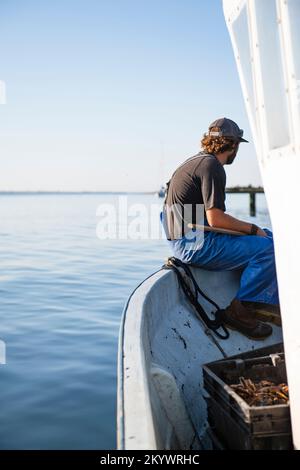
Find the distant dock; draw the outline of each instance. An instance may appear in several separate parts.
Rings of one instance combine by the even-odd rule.
[[[249,186],[240,186],[230,187],[225,189],[226,193],[237,194],[242,194],[246,193],[249,194],[249,210],[250,216],[256,216],[256,194],[259,193],[264,193],[264,191],[263,187],[259,186],[260,187],[255,187],[251,185],[247,185]],[[163,185],[157,193],[159,197],[164,197],[165,195],[166,190],[164,186]]]
[[[264,191],[263,187],[254,187],[250,185],[245,187],[240,186],[230,187],[231,188],[226,188],[226,193],[239,194],[248,193],[249,195],[249,208],[250,216],[255,216],[256,214],[256,194],[259,193],[264,193]]]

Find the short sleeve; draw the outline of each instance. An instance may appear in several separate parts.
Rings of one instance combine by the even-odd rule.
[[[201,188],[204,206],[206,211],[213,208],[218,208],[225,212],[225,195],[226,175],[222,165],[213,158],[210,158],[201,165]]]

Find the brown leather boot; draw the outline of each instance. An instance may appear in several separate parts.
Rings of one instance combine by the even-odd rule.
[[[248,338],[256,340],[262,340],[271,335],[272,333],[272,328],[271,326],[256,319],[251,313],[238,299],[234,299],[231,303],[223,312],[221,317],[226,326],[234,330],[237,330]]]
[[[281,318],[281,314],[279,305],[269,304],[261,302],[246,301],[242,301],[242,304],[256,316],[254,317],[265,322],[271,322],[278,326],[282,326]]]

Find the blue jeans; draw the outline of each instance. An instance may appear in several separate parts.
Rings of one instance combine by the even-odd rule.
[[[186,263],[195,265],[208,270],[222,271],[223,270],[241,270],[240,287],[236,296],[239,300],[261,302],[278,305],[279,301],[272,231],[264,229],[268,236],[267,237],[255,236],[240,236],[223,234],[212,232],[205,232],[203,242],[199,245],[199,249],[194,249],[194,245],[190,241],[190,236],[186,236],[178,240],[168,241],[175,256]]]

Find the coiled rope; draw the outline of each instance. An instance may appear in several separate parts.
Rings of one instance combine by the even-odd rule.
[[[222,321],[221,316],[223,310],[218,306],[218,304],[211,299],[200,289],[188,265],[184,263],[176,257],[170,257],[162,268],[165,269],[172,269],[176,274],[180,285],[184,293],[195,309],[198,317],[199,317],[209,330],[213,331],[215,335],[224,340],[229,338],[229,333]],[[200,295],[207,301],[217,309],[214,313],[213,311],[214,319],[209,318],[205,311],[198,300],[198,295]],[[223,330],[223,333],[220,333],[219,329]],[[211,331],[206,333],[211,335]]]

